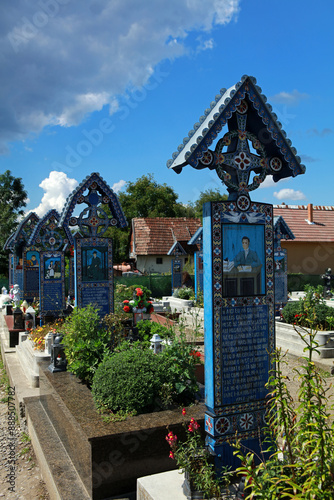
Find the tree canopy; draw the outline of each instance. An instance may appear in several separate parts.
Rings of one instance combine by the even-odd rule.
[[[8,275],[8,255],[6,251],[3,251],[3,247],[9,237],[15,230],[18,224],[18,218],[25,213],[23,209],[26,205],[27,194],[24,188],[21,178],[14,177],[8,169],[7,171],[0,175],[0,274]]]
[[[191,205],[194,211],[194,217],[200,218],[202,219],[203,208],[203,204],[207,202],[219,201],[223,201],[227,200],[228,196],[227,194],[222,194],[219,190],[218,188],[214,189],[208,189],[204,191],[200,192],[199,198],[193,203],[191,203]]]
[[[153,174],[147,174],[139,178],[134,182],[129,181],[126,186],[126,190],[118,195],[120,203],[128,222],[133,218],[142,217],[144,218],[149,217],[171,217],[184,216],[183,205],[177,202],[178,196],[172,188],[166,184],[159,184],[154,178]]]

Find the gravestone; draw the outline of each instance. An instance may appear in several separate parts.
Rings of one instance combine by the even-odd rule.
[[[176,240],[167,253],[168,256],[172,256],[171,268],[172,284],[172,295],[176,289],[181,287],[182,285],[183,259],[182,261],[181,256],[186,256],[187,254],[181,244]]]
[[[187,245],[197,245],[198,248],[195,252],[194,256],[195,286],[195,296],[197,300],[198,294],[203,292],[203,229],[204,228],[200,227],[189,241]]]
[[[39,266],[40,286],[40,292],[39,296],[40,302],[40,310],[41,324],[45,321],[46,316],[51,316],[58,317],[65,308],[65,255],[64,250],[68,247],[70,232],[61,227],[59,223],[60,219],[60,215],[56,210],[52,209],[38,222],[31,236],[29,243],[30,245],[40,249],[40,262]],[[33,252],[28,255],[32,258]],[[32,251],[30,246],[28,252]],[[27,268],[27,278],[29,271]]]
[[[26,246],[29,244],[30,238],[34,230],[39,219],[35,213],[31,212],[20,222],[15,232],[10,235],[4,246],[4,250],[10,250],[9,263],[9,268],[10,272],[9,276],[10,280],[10,285],[18,284],[24,295],[24,260],[23,256]]]
[[[274,266],[275,288],[275,314],[279,315],[281,309],[285,306],[288,301],[288,281],[287,250],[281,247],[281,240],[292,240],[295,238],[290,228],[282,216],[274,217]]]
[[[116,195],[98,173],[92,173],[73,191],[67,199],[62,213],[60,223],[63,227],[68,229],[70,244],[74,244],[74,269],[75,291],[75,306],[82,307],[92,304],[98,306],[100,316],[113,312],[113,273],[112,240],[104,236],[109,227],[126,227],[127,223]],[[73,215],[74,211],[78,212],[82,204],[87,205],[77,215]],[[71,233],[70,228],[77,228],[75,236]]]
[[[53,251],[40,252],[40,308],[41,324],[45,321],[46,316],[51,316],[58,317],[65,308],[65,273],[64,252],[55,250]]]
[[[112,240],[108,238],[93,238],[84,238],[76,240],[75,285],[77,291],[76,296],[76,306],[83,307],[92,304],[99,309],[99,313],[102,317],[112,311],[114,307],[113,300],[113,277]]]
[[[39,284],[40,278],[39,274],[40,268],[40,261],[39,248],[34,246],[29,247],[25,247],[23,254],[23,272],[24,294],[24,299],[29,302],[33,302],[33,300],[39,298]]]
[[[266,384],[271,366],[271,354],[275,346],[273,205],[251,201],[250,192],[258,188],[269,174],[275,182],[283,178],[304,173],[305,169],[272,110],[253,77],[245,76],[237,84],[227,90],[222,89],[166,165],[179,174],[187,164],[196,169],[208,168],[215,171],[227,188],[229,194],[228,201],[210,202],[204,205],[203,218],[205,349],[205,393],[206,403],[205,426],[207,447],[214,453],[217,471],[225,464],[234,468],[240,464],[230,443],[237,434],[243,444],[259,456],[266,423]],[[226,124],[229,130],[220,138],[218,136]],[[209,148],[214,142],[214,149]]]

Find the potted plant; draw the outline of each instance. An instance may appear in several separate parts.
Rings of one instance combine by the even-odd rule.
[[[123,311],[127,313],[133,313],[133,324],[136,325],[137,321],[144,319],[144,314],[149,314],[154,311],[152,301],[148,300],[145,293],[141,288],[137,287],[134,292],[132,300],[127,300],[127,299],[123,301]]]

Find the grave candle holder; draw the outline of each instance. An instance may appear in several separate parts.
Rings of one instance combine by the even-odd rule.
[[[151,343],[150,348],[153,350],[154,354],[157,354],[162,352],[162,340],[159,335],[160,334],[154,334],[150,340]]]
[[[47,368],[53,373],[57,372],[66,371],[67,363],[65,354],[64,347],[61,342],[64,336],[60,334],[56,334],[53,344],[51,346],[51,365]]]
[[[16,330],[23,330],[24,328],[23,318],[23,314],[20,308],[18,307],[16,307],[13,313],[14,318],[13,319],[13,328]]]

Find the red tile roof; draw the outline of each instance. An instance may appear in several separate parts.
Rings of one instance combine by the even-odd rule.
[[[201,225],[201,219],[179,218],[134,218],[132,222],[131,251],[138,255],[166,255],[172,246],[176,239],[178,241],[189,241]]]
[[[295,242],[334,242],[334,206],[313,206],[312,204],[299,206],[297,205],[286,205],[273,205],[274,216],[282,216],[284,220],[288,225],[295,237]],[[310,217],[314,223],[310,223]]]

